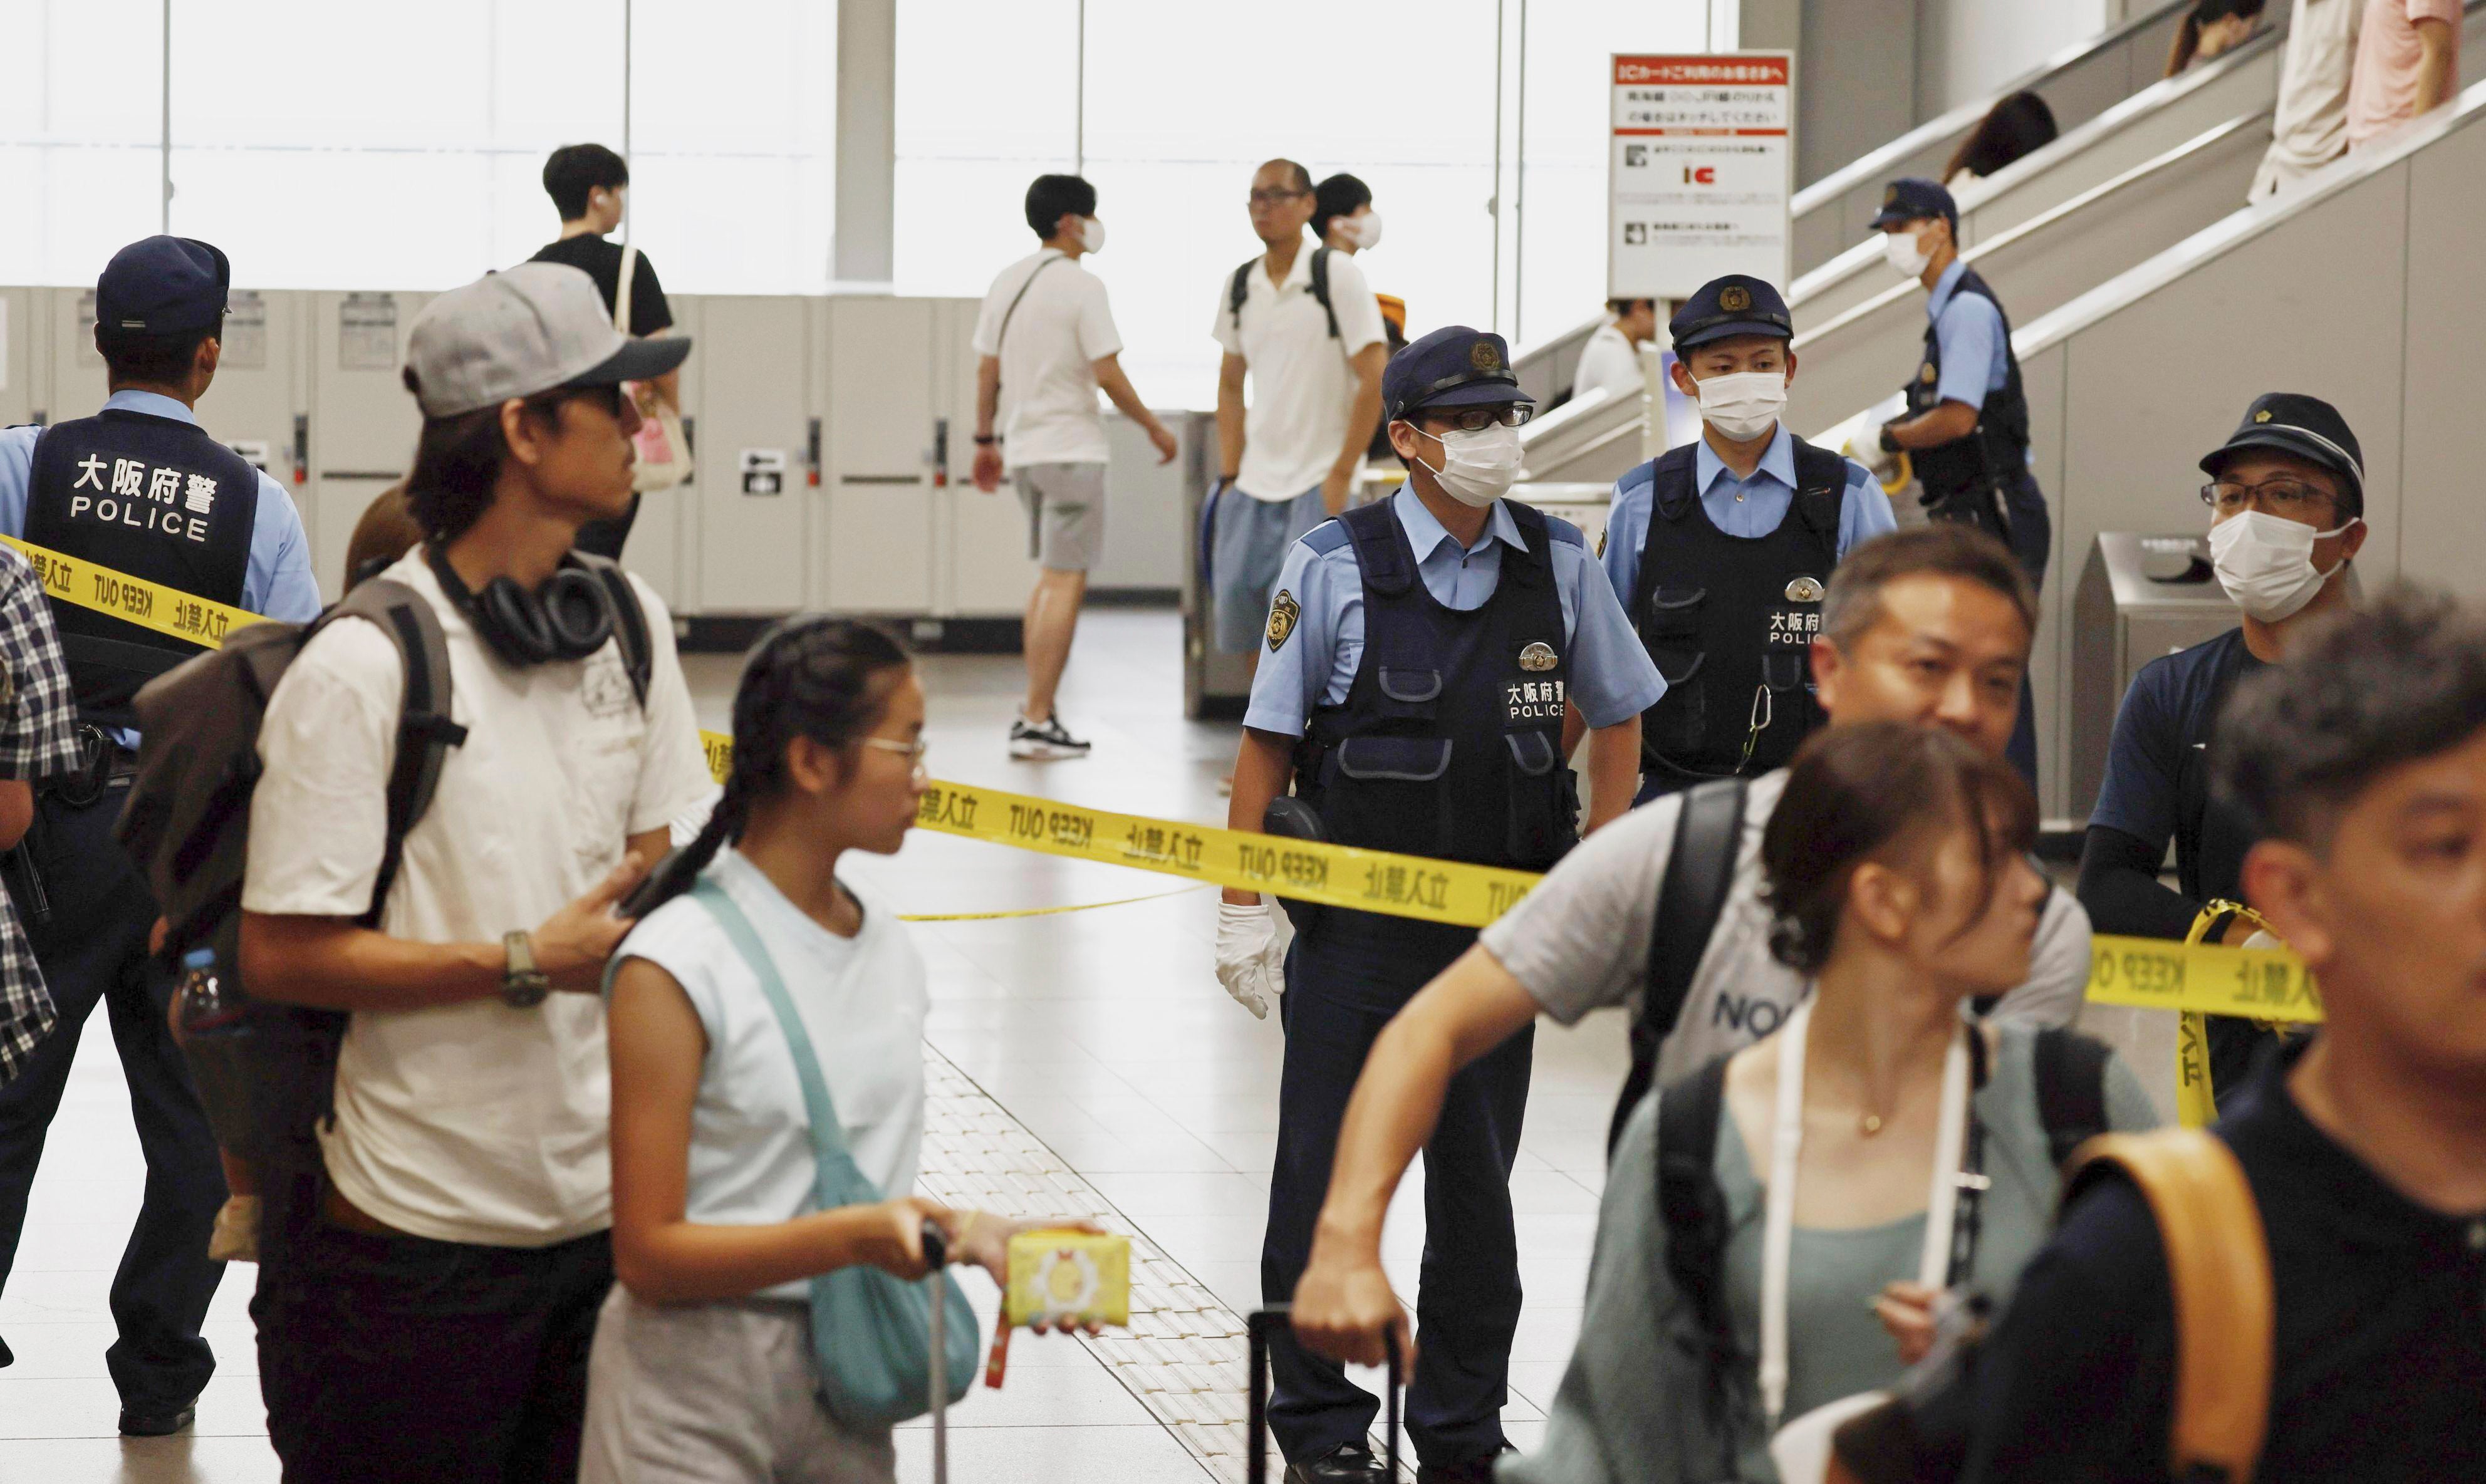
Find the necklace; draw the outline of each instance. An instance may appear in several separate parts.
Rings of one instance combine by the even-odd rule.
[[[1879,1115],[1868,1112],[1860,1115],[1859,1126],[1860,1134],[1864,1137],[1869,1138],[1878,1134],[1884,1126],[1884,1119]]]

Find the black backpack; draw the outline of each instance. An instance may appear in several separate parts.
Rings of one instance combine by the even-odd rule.
[[[1644,1000],[1630,1030],[1631,1065],[1610,1123],[1607,1146],[1609,1158],[1631,1113],[1651,1089],[1660,1051],[1678,1022],[1690,986],[1725,906],[1738,854],[1746,804],[1747,780],[1735,777],[1706,781],[1683,792],[1669,860],[1655,906]]]
[[[437,614],[421,592],[392,580],[373,577],[305,625],[265,619],[232,631],[220,647],[193,657],[142,687],[134,701],[142,737],[137,772],[115,836],[146,874],[168,929],[161,955],[171,963],[195,947],[214,948],[225,987],[241,987],[238,943],[252,797],[263,770],[257,744],[265,710],[280,679],[311,639],[329,624],[348,617],[374,623],[393,640],[403,662],[404,679],[394,768],[388,783],[384,855],[363,926],[375,926],[401,863],[403,839],[432,800],[449,749],[462,744],[467,729],[452,721],[452,673]],[[345,1013],[249,1001],[251,1082],[245,1146],[229,1150],[258,1167],[271,1197],[289,1177],[315,1174],[320,1167],[316,1131],[331,1114],[337,1053],[347,1022]],[[625,667],[643,706],[653,664],[644,612],[620,566],[597,557],[574,555],[607,584]]]
[[[1329,269],[1333,248],[1322,246],[1313,248],[1309,274],[1311,291],[1323,310],[1330,339],[1342,340],[1331,294]],[[1240,313],[1247,298],[1251,273],[1261,264],[1262,259],[1255,258],[1238,266],[1230,276],[1227,306],[1230,323],[1239,336]],[[1402,316],[1394,320],[1385,310],[1383,316],[1385,344],[1393,356],[1407,344]],[[1367,456],[1376,461],[1393,460],[1396,455],[1388,439],[1386,423],[1376,428]]]

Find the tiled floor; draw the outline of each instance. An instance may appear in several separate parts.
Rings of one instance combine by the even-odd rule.
[[[1215,894],[1202,891],[1088,913],[996,921],[918,924],[935,997],[929,1040],[1001,1129],[1023,1129],[1065,1201],[1095,1200],[1230,1313],[1255,1306],[1282,1038],[1227,999],[1209,972]],[[277,1476],[257,1394],[245,1304],[252,1269],[232,1271],[207,1326],[221,1361],[192,1437],[127,1443],[113,1436],[116,1400],[101,1359],[112,1334],[104,1294],[144,1174],[109,1037],[97,1024],[87,1038],[38,1184],[16,1270],[0,1298],[0,1332],[19,1357],[0,1377],[0,1480],[69,1484],[261,1484]],[[1216,781],[1232,759],[1233,728],[1180,719],[1175,623],[1166,613],[1091,612],[1062,703],[1068,723],[1096,743],[1092,759],[1044,764],[1011,762],[1004,739],[1021,681],[1014,657],[926,657],[935,774],[1137,812],[1222,822]],[[1166,1425],[1169,1408],[1114,1345],[1020,1338],[1002,1392],[972,1394],[951,1416],[953,1476],[1032,1483],[1240,1478],[1212,1435]],[[1619,1024],[1596,1017],[1577,1031],[1542,1028],[1516,1188],[1527,1303],[1516,1345],[1506,1428],[1524,1445],[1533,1440],[1576,1332],[1602,1166],[1603,1130],[1623,1060]],[[1162,888],[1163,878],[919,833],[898,858],[855,862],[854,873],[910,913],[973,912],[1110,900]],[[1393,1278],[1410,1296],[1422,1245],[1421,1168],[1411,1176],[1385,1244]],[[735,666],[725,656],[688,661],[704,725],[724,726]],[[929,1478],[929,1433],[903,1430],[900,1477]],[[926,1185],[968,1176],[927,1160]],[[987,1318],[990,1285],[970,1278]]]

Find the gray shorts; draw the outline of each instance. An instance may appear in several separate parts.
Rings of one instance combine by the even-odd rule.
[[[1047,570],[1085,571],[1092,567],[1101,556],[1104,520],[1104,464],[1090,462],[1059,462],[1029,465],[1014,471],[1015,485],[1030,521],[1030,556]]]
[[[1271,598],[1289,547],[1300,537],[1329,518],[1318,486],[1286,501],[1262,501],[1229,486],[1218,496],[1211,532],[1211,579],[1214,644],[1222,652],[1240,653],[1254,650],[1263,636]]]
[[[831,1417],[818,1397],[808,1305],[796,1302],[752,1301],[659,1306],[641,1303],[617,1283],[601,1309],[591,1350],[579,1481],[591,1484],[893,1484],[897,1470],[891,1432],[847,1430]]]

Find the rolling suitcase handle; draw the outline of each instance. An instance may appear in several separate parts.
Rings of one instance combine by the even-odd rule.
[[[1253,1312],[1247,1319],[1249,1341],[1247,1414],[1247,1476],[1252,1484],[1265,1484],[1267,1465],[1266,1401],[1269,1382],[1268,1353],[1272,1332],[1290,1325],[1290,1305],[1272,1305]],[[1399,1472],[1399,1405],[1403,1382],[1401,1354],[1395,1329],[1386,1333],[1388,1375],[1385,1402],[1387,1476],[1395,1481]]]
[[[926,1267],[925,1282],[932,1286],[928,1317],[928,1372],[932,1431],[932,1477],[936,1484],[947,1484],[946,1431],[946,1404],[947,1392],[945,1329],[946,1297],[942,1285],[948,1247],[947,1233],[937,1223],[927,1218],[922,1224],[921,1241]]]

